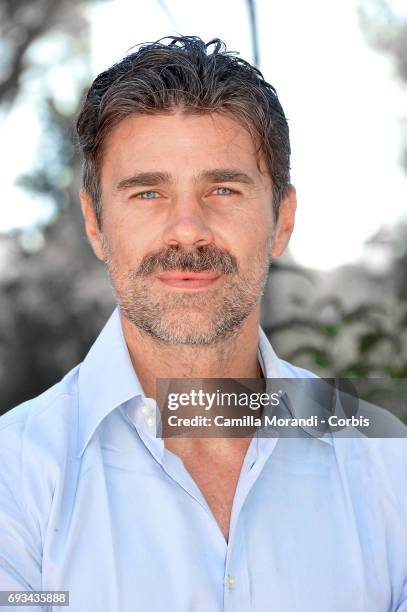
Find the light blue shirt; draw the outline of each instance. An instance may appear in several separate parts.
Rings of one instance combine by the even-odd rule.
[[[11,410],[0,419],[0,590],[70,590],[70,608],[53,606],[52,610],[83,612],[407,612],[407,439],[341,438],[328,437],[278,438],[253,437],[243,463],[233,505],[227,543],[204,497],[178,456],[166,449],[152,429],[150,415],[155,401],[145,397],[130,360],[116,309],[82,364],[70,371],[62,381],[38,397]],[[260,327],[258,357],[266,378],[304,377],[313,375],[278,359]],[[20,607],[22,612],[51,608]]]

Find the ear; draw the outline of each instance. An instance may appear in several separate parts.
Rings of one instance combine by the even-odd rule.
[[[297,207],[296,191],[294,187],[290,186],[289,190],[285,197],[282,200],[280,204],[279,213],[272,249],[272,256],[279,257],[282,255],[286,248],[290,239],[294,226],[296,206]]]
[[[104,262],[104,256],[102,240],[102,235],[97,221],[93,202],[90,196],[87,192],[82,190],[80,193],[80,198],[83,217],[84,218],[85,228],[88,239],[97,258]]]

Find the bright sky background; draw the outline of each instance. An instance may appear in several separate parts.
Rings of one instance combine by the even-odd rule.
[[[328,2],[324,0],[257,0],[258,11],[261,69],[266,77],[276,88],[290,124],[292,151],[292,179],[297,188],[299,203],[296,228],[291,244],[291,253],[300,264],[314,268],[327,269],[360,259],[364,241],[384,225],[390,226],[407,213],[407,179],[400,165],[401,140],[400,121],[407,113],[407,89],[402,89],[395,78],[393,64],[385,57],[369,49],[358,24],[355,0]],[[252,60],[247,12],[244,0],[206,0],[202,4],[185,0],[167,0],[173,21],[155,1],[113,0],[86,9],[91,23],[91,69],[94,76],[124,55],[132,45],[173,33],[196,34],[208,39],[217,36],[224,39],[230,50],[238,51],[246,59]],[[9,115],[2,128],[2,141],[7,143],[7,157],[2,162],[0,185],[4,204],[0,213],[0,232],[27,226],[50,215],[50,204],[33,200],[12,185],[16,175],[30,168],[40,133],[40,127],[33,104],[27,99],[25,104]],[[72,90],[69,86],[69,74],[63,74],[63,67],[56,66],[53,78],[54,87],[61,92],[62,103],[68,104]],[[391,4],[398,11],[406,10],[405,0],[392,0]]]

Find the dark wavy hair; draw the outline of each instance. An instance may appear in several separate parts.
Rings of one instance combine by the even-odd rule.
[[[77,120],[76,129],[84,159],[83,174],[83,188],[91,195],[99,225],[101,220],[100,170],[106,137],[119,122],[131,115],[139,114],[170,113],[180,109],[185,114],[225,113],[241,123],[249,132],[255,144],[258,161],[263,156],[272,181],[274,214],[277,219],[280,202],[290,186],[290,147],[288,123],[274,87],[265,80],[261,72],[246,61],[227,51],[225,43],[216,37],[207,43],[197,36],[172,36],[150,43],[143,44],[97,77],[90,87]]]

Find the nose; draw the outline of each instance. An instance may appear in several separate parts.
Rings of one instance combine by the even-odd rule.
[[[212,231],[208,225],[202,205],[197,197],[190,195],[185,195],[176,201],[170,211],[167,225],[164,230],[163,239],[168,246],[174,246],[195,247],[209,245],[213,240],[213,235]]]

